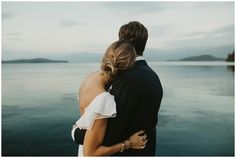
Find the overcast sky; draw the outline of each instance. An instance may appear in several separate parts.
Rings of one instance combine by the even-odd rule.
[[[74,52],[90,52],[103,53],[110,44],[118,39],[118,33],[120,26],[131,21],[139,21],[147,27],[149,32],[149,36],[147,48],[170,50],[185,48],[226,46],[234,43],[234,2],[2,2],[2,42],[3,58],[11,58],[28,55],[33,56],[38,56],[45,54],[62,54]]]

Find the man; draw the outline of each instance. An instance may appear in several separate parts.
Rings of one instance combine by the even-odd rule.
[[[108,119],[108,122],[106,132],[103,143],[104,146],[110,146],[127,139],[134,133],[141,130],[145,130],[147,137],[148,141],[145,148],[142,150],[133,150],[131,149],[115,154],[115,156],[155,156],[156,138],[156,131],[157,117],[163,94],[161,83],[157,75],[147,64],[143,57],[143,53],[145,48],[148,36],[148,32],[144,25],[136,21],[124,25],[120,28],[119,35],[119,40],[124,40],[130,42],[135,48],[137,55],[135,65],[131,69],[118,73],[116,77],[109,83],[108,82],[107,87],[112,95],[114,95],[117,106],[117,116],[114,118]],[[85,132],[78,129],[74,129],[74,136],[77,143],[81,143],[82,135]]]

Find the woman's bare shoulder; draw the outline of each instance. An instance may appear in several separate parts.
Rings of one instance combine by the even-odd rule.
[[[86,76],[85,80],[93,80],[93,79],[97,81],[104,78],[104,74],[101,70],[98,70],[91,72]]]
[[[99,78],[100,71],[94,71],[96,72],[89,73],[82,83],[79,90],[80,102],[81,107],[86,107],[93,99],[95,97],[102,92],[105,91],[104,86]]]
[[[97,75],[103,71],[100,70],[96,70],[89,72],[87,75],[87,77],[94,77],[92,76]]]
[[[100,87],[104,87],[104,83],[101,81],[103,80],[102,71],[94,71],[90,73],[85,77],[85,78],[82,83],[80,87],[80,90],[85,89],[87,90],[93,88],[91,89],[95,89],[99,88],[100,90]]]

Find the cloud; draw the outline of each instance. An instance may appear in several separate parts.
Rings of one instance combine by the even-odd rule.
[[[10,19],[14,17],[14,14],[10,12],[3,12],[2,15],[2,20]]]
[[[214,35],[217,36],[230,35],[234,35],[234,24],[229,24],[231,25],[227,25],[214,30],[211,32],[207,34],[212,36]]]
[[[97,4],[107,9],[112,10],[117,12],[118,10],[119,14],[122,14],[123,12],[133,14],[140,14],[155,13],[170,10],[168,11],[179,10],[193,9],[197,9],[208,8],[206,9],[212,8],[216,8],[229,7],[233,5],[233,2],[170,2],[159,1],[137,2],[128,1],[126,2],[121,2],[118,1],[114,2],[100,2]]]
[[[227,1],[229,2],[225,1],[221,1],[217,2],[198,2],[192,3],[195,7],[200,8],[206,8],[204,7],[209,8],[216,8],[229,7],[234,5],[234,2],[232,1]]]
[[[171,37],[176,36],[176,35],[175,31],[172,30],[176,27],[169,25],[152,25],[154,26],[150,26],[152,27],[148,30],[150,35],[157,38],[167,38]]]
[[[173,39],[170,40],[165,42],[166,47],[167,46],[171,46],[172,48],[170,49],[183,48],[188,48],[193,47],[191,48],[202,47],[214,47],[219,46],[230,45],[234,43],[234,26],[235,25],[231,24],[216,29],[211,31],[199,31],[182,34],[181,33],[177,34],[176,35]]]
[[[171,5],[170,3],[162,2],[103,2],[98,3],[98,4],[105,8],[110,9],[108,10],[113,10],[117,12],[118,10],[121,13],[125,12],[137,14],[147,13],[152,12],[156,12],[161,11],[167,8]]]
[[[60,21],[59,25],[63,27],[70,27],[82,25],[86,24],[84,23],[79,23],[75,21],[71,20],[63,20],[61,21]]]
[[[22,38],[16,37],[10,37],[12,38],[7,38],[7,40],[16,41],[23,41]]]
[[[86,50],[91,50],[91,52],[98,52],[96,53],[104,52],[112,42],[111,43],[101,42],[83,42],[85,43],[81,43],[80,46],[82,48]]]
[[[18,32],[11,32],[7,33],[4,33],[5,36],[21,36],[22,34]]]
[[[216,29],[211,31],[196,31],[184,33],[178,32],[174,26],[162,25],[164,26],[155,26],[152,28],[151,29],[151,34],[157,38],[172,38],[180,40],[194,39],[198,39],[210,37],[219,37],[231,35],[234,35],[234,24],[230,24]]]
[[[234,24],[229,24],[231,25],[227,25],[216,29],[209,32],[200,31],[196,32],[189,33],[177,35],[180,37],[187,38],[195,39],[193,38],[202,38],[213,37],[211,38],[217,37],[221,37],[231,35],[235,34],[234,33]]]
[[[9,33],[4,33],[3,36],[6,40],[17,41],[23,41],[22,36],[22,34],[18,32],[7,32]]]
[[[178,48],[192,47],[213,46],[228,44],[232,44],[234,30],[230,26],[220,27],[225,25],[234,23],[233,17],[234,14],[233,3],[224,2],[215,4],[215,2],[162,2],[164,1],[152,2],[131,1],[123,2],[97,2],[55,3],[23,3],[20,5],[14,2],[4,4],[2,13],[3,23],[3,40],[4,48],[27,49],[38,50],[43,52],[47,51],[56,52],[66,52],[76,50],[90,52],[103,52],[108,47],[110,43],[117,39],[117,33],[120,26],[130,21],[136,20],[142,22],[148,28],[149,36],[147,47],[152,48],[157,48],[166,50]],[[54,45],[50,45],[50,41],[54,41]],[[78,38],[79,36],[84,38]],[[100,20],[102,17],[103,21]],[[59,33],[65,31],[61,34]]]

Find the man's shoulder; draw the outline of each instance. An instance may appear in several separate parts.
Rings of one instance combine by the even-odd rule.
[[[141,70],[141,69],[137,67],[132,67],[134,68],[131,68],[127,70],[120,72],[115,79],[117,83],[118,82],[129,83],[133,83],[133,84],[138,81],[141,75],[143,70]]]
[[[137,65],[135,66],[125,71],[124,71],[118,75],[117,79],[122,80],[135,82],[138,81],[142,81],[147,80],[154,77],[158,77],[157,76],[156,72],[151,69],[153,68],[151,68],[147,65]]]

